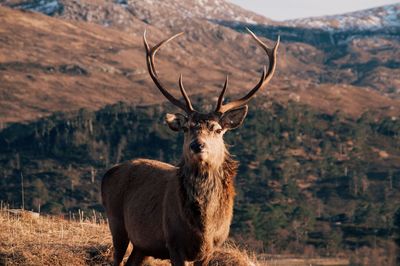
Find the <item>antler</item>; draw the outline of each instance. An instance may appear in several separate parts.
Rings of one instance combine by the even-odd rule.
[[[221,92],[221,94],[220,94],[217,102],[216,111],[217,113],[221,108],[223,104],[224,96],[224,95],[227,89],[228,83],[228,76],[227,74],[225,81],[224,86]]]
[[[180,75],[179,84],[180,90],[185,101],[184,103],[177,99],[166,90],[158,78],[155,68],[154,59],[155,55],[160,48],[165,44],[169,42],[179,36],[183,34],[183,32],[174,35],[164,40],[151,48],[148,43],[146,37],[146,29],[143,36],[144,45],[146,50],[146,55],[147,67],[150,75],[153,81],[156,85],[162,94],[172,103],[183,110],[188,114],[189,114],[195,111],[192,106],[191,102],[183,86],[182,75]]]
[[[226,111],[240,107],[246,104],[255,94],[258,90],[266,86],[272,78],[276,68],[277,49],[280,43],[280,39],[279,35],[275,46],[271,49],[264,43],[250,30],[246,28],[247,30],[255,40],[263,49],[266,52],[269,59],[269,67],[267,73],[266,66],[264,66],[261,78],[257,85],[246,95],[239,99],[224,105],[222,104],[228,81],[227,78],[223,89],[218,99],[217,107],[215,112],[220,113],[225,113]]]

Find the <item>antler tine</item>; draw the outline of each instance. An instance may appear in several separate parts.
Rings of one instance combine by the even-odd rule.
[[[180,82],[180,86],[181,92],[185,100],[186,104],[177,99],[166,90],[158,78],[155,68],[154,57],[158,50],[165,44],[169,42],[179,36],[183,34],[183,32],[174,35],[162,41],[153,47],[150,47],[147,41],[146,34],[146,29],[143,35],[143,39],[146,52],[146,61],[148,70],[151,77],[153,81],[156,85],[160,91],[169,101],[189,114],[194,111],[186,92]]]
[[[226,75],[226,77],[224,85],[222,90],[220,94],[218,99],[217,104],[215,111],[216,112],[218,112],[222,106],[224,98],[224,96],[228,86],[228,75]]]
[[[267,72],[266,67],[264,66],[261,78],[257,85],[245,96],[235,101],[228,103],[225,105],[220,106],[220,108],[216,110],[216,112],[223,113],[229,110],[237,108],[242,106],[246,104],[255,94],[258,90],[266,86],[272,78],[275,71],[276,67],[277,47],[278,49],[280,42],[280,36],[278,36],[277,41],[273,48],[270,48],[264,43],[250,30],[246,28],[253,38],[263,49],[266,52],[269,59],[269,67]]]
[[[179,85],[181,93],[183,96],[185,100],[187,106],[190,111],[193,112],[194,110],[194,109],[191,103],[190,99],[187,94],[184,88],[183,82],[183,78],[181,73],[180,75],[179,81]]]

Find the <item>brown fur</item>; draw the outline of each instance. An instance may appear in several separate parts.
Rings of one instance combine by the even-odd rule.
[[[172,265],[184,265],[184,261],[196,261],[201,264],[205,264],[215,248],[220,246],[228,236],[233,210],[234,192],[234,178],[238,165],[226,150],[221,134],[214,133],[204,125],[210,125],[210,120],[201,121],[201,130],[190,130],[185,133],[185,143],[197,138],[203,141],[209,141],[209,154],[215,154],[219,148],[223,151],[220,162],[209,155],[210,160],[197,160],[190,152],[188,145],[184,145],[184,153],[183,158],[177,167],[158,161],[142,159],[126,162],[115,166],[105,173],[102,184],[102,197],[109,221],[115,251],[114,258],[115,266],[120,264],[130,240],[134,246],[133,251],[126,264],[140,265],[146,256],[164,259],[171,259]]]

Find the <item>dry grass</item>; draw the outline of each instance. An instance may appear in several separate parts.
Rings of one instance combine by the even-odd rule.
[[[0,209],[0,223],[2,227],[0,231],[0,265],[112,265],[112,252],[111,236],[107,225],[102,218],[92,214],[90,218],[83,218],[82,213],[76,215],[77,219],[72,218],[68,220],[60,217],[48,216],[41,216],[27,211],[15,213],[7,209]],[[250,255],[246,252],[241,250],[232,244],[228,244],[222,249],[217,250],[209,262],[209,266],[223,266],[272,265],[278,266],[339,265],[349,265],[348,259],[327,258],[323,259],[319,258],[308,259],[289,256],[259,256],[257,261],[255,254]],[[150,258],[145,262],[145,266],[171,266],[170,262],[166,260],[158,260]],[[132,250],[130,246],[127,255]]]
[[[26,212],[16,215],[6,210],[0,211],[0,223],[3,227],[0,231],[0,265],[97,265],[108,264],[111,260],[111,238],[106,223],[96,224],[90,221],[69,221],[62,218],[54,217],[35,217]]]
[[[27,211],[15,213],[7,209],[2,209],[0,212],[0,223],[3,227],[0,231],[0,265],[110,265],[112,261],[112,251],[111,236],[107,225],[103,219],[95,218],[93,214],[89,219],[85,219],[80,215],[75,215],[80,218],[68,220],[59,217],[45,216],[39,216]],[[211,260],[209,265],[236,265],[238,266],[251,264],[247,254],[232,246],[217,251]],[[164,261],[153,259],[148,259],[145,264],[148,266],[167,266],[171,265],[168,261]],[[130,254],[131,246],[126,253]]]
[[[215,251],[209,263],[210,266],[221,266],[219,265],[235,266],[260,265],[257,261],[255,255],[251,255],[251,256],[245,251],[240,250],[240,249],[233,245],[232,245],[227,244],[223,249],[219,249]]]
[[[349,259],[345,258],[303,258],[288,256],[272,256],[267,259],[260,259],[257,265],[274,266],[341,266],[350,265]]]

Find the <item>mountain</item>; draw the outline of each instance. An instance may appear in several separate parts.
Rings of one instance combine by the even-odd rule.
[[[380,30],[390,28],[400,28],[400,3],[395,4],[353,12],[341,15],[325,16],[291,20],[283,22],[282,24],[289,27],[311,28],[316,29],[322,29],[332,31],[346,31],[351,30],[355,31],[370,30]]]
[[[2,4],[13,8],[36,11],[49,15],[53,15],[88,21],[95,21],[105,25],[118,24],[115,18],[119,17],[119,21],[128,19],[122,15],[124,12],[149,24],[164,27],[169,25],[173,25],[173,21],[185,19],[205,19],[214,20],[218,19],[258,24],[262,23],[265,24],[271,22],[271,20],[226,1],[222,0],[205,0],[183,1],[174,0],[158,1],[122,0],[103,0],[91,1],[87,0],[77,1],[55,0],[5,0]],[[99,21],[103,18],[103,22]]]
[[[389,78],[398,72],[398,62],[393,53],[398,53],[398,41],[384,37],[383,42],[387,43],[386,49],[376,49],[376,38],[373,34],[354,41],[352,47],[337,48],[325,32],[315,32],[294,28],[284,28],[275,24],[248,24],[246,19],[221,26],[223,17],[216,15],[212,19],[179,17],[160,29],[146,21],[152,19],[156,25],[165,23],[157,14],[158,9],[145,6],[146,1],[129,1],[125,4],[120,2],[100,1],[96,4],[91,1],[59,1],[60,8],[51,13],[53,17],[25,11],[21,11],[0,7],[2,30],[0,34],[1,59],[0,64],[1,96],[0,119],[2,123],[31,120],[59,111],[72,111],[83,107],[95,110],[107,104],[123,101],[134,103],[149,104],[165,100],[151,82],[146,71],[141,35],[147,27],[150,43],[155,43],[173,32],[185,30],[185,35],[161,51],[159,56],[160,74],[175,94],[179,92],[176,81],[182,71],[189,94],[211,93],[216,96],[226,73],[230,75],[230,94],[235,95],[247,91],[257,82],[261,67],[265,62],[265,56],[249,37],[242,33],[244,26],[249,26],[259,34],[275,40],[278,33],[282,35],[283,42],[279,52],[278,70],[268,90],[259,93],[267,93],[278,102],[296,100],[332,113],[339,109],[348,114],[357,116],[369,109],[385,113],[396,114],[399,109],[398,90],[398,79]],[[18,1],[4,1],[2,5],[42,10],[52,2],[40,1],[24,1],[24,5],[17,5]],[[235,17],[244,17],[248,12],[240,9]],[[145,19],[134,12],[145,14],[145,8],[149,8]],[[164,7],[162,12],[173,12],[174,8]],[[254,15],[252,19],[256,21],[258,17]],[[134,4],[143,7],[137,9]]]
[[[0,99],[2,103],[0,110],[2,122],[27,121],[59,111],[76,110],[83,107],[97,109],[104,105],[121,101],[148,104],[164,100],[149,78],[146,70],[142,38],[113,28],[79,21],[63,20],[26,11],[21,11],[0,7],[1,37],[0,49],[1,56],[0,67],[1,93]],[[222,86],[225,73],[239,73],[231,79],[237,88],[232,88],[231,92],[238,92],[238,88],[248,88],[252,85],[243,80],[257,82],[258,75],[255,71],[259,70],[261,65],[251,61],[247,64],[253,67],[254,73],[244,72],[245,62],[238,66],[233,63],[243,58],[242,54],[222,50],[223,46],[240,35],[226,28],[223,41],[215,42],[215,51],[205,54],[208,48],[183,39],[163,49],[157,61],[161,75],[172,88],[172,91],[178,92],[177,83],[179,73],[183,73],[187,88],[194,87],[200,93],[212,92],[216,96]],[[150,42],[154,44],[166,35],[156,28],[148,25],[147,27]],[[249,46],[250,41],[247,37],[245,41],[232,46],[233,51],[242,50]],[[219,39],[219,29],[215,28],[209,31],[208,40]],[[141,27],[140,36],[146,26],[138,19],[136,25]],[[225,53],[229,55],[226,60],[221,57]],[[186,49],[176,49],[180,44]],[[199,52],[206,55],[199,58]],[[189,93],[193,95],[193,90],[188,89]],[[207,43],[208,47],[212,45],[211,41]]]
[[[220,24],[242,32],[245,26],[251,26],[257,34],[273,39],[278,33],[290,48],[286,53],[303,62],[307,62],[308,66],[299,67],[298,63],[294,66],[302,80],[308,79],[320,86],[324,84],[336,85],[341,84],[353,85],[361,89],[370,89],[378,91],[387,97],[399,99],[400,91],[400,79],[394,77],[400,76],[400,37],[400,21],[399,16],[400,4],[395,4],[372,9],[334,16],[293,20],[267,25],[254,25],[225,21],[219,21]],[[315,66],[314,70],[310,66]]]

